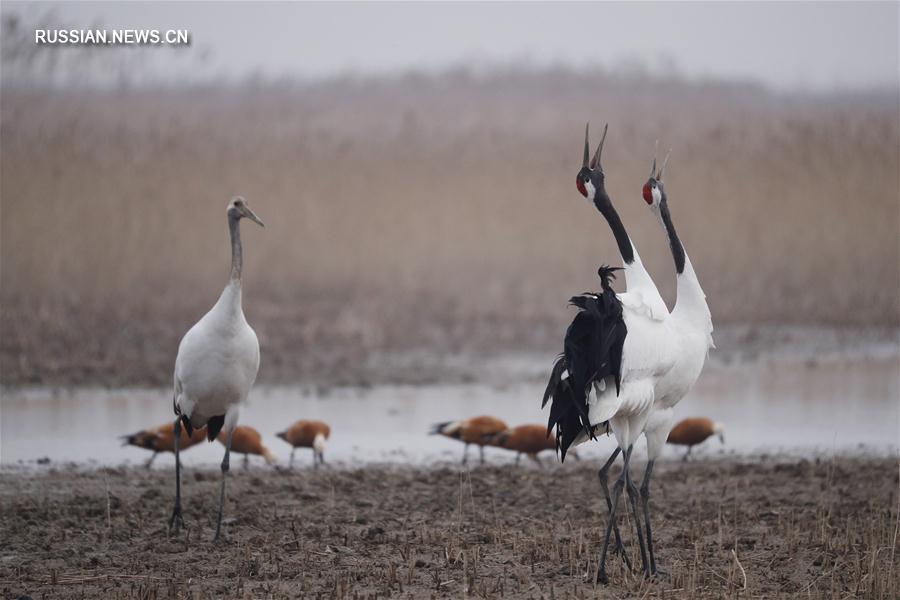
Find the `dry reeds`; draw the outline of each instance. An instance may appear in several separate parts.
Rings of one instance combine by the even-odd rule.
[[[596,266],[619,261],[612,238],[601,218],[574,189],[584,120],[611,122],[604,158],[608,188],[646,264],[670,299],[675,283],[662,230],[640,197],[656,140],[673,151],[666,182],[674,220],[707,292],[716,322],[896,325],[898,318],[898,116],[890,95],[781,97],[747,86],[615,78],[558,72],[512,72],[480,78],[458,71],[440,76],[322,83],[303,87],[219,88],[131,93],[30,95],[2,90],[2,240],[2,370],[5,381],[91,378],[124,367],[129,381],[167,381],[178,336],[215,300],[227,274],[228,248],[223,206],[234,193],[244,194],[269,226],[264,230],[245,228],[246,313],[259,332],[268,357],[302,371],[304,349],[318,348],[369,350],[422,346],[455,349],[469,345],[546,344],[547,333],[565,327],[567,295],[596,287]]]

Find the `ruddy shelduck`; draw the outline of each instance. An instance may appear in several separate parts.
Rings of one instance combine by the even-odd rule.
[[[171,424],[167,423],[158,427],[139,431],[133,434],[121,436],[124,445],[131,445],[153,451],[152,455],[145,465],[149,469],[159,452],[174,452],[174,432]],[[195,429],[190,437],[182,427],[180,431],[179,447],[183,450],[203,441],[206,435],[206,428]]]
[[[724,445],[724,427],[721,423],[715,422],[710,419],[703,417],[693,417],[684,419],[672,428],[668,436],[667,443],[675,445],[683,445],[689,447],[682,460],[687,460],[690,455],[693,446],[700,444],[713,435],[717,435]]]
[[[249,455],[252,454],[262,456],[267,464],[271,464],[275,462],[275,458],[271,453],[262,443],[262,439],[260,433],[255,429],[249,426],[237,425],[233,432],[231,442],[231,451],[237,453],[244,454],[243,468],[246,470],[249,465]],[[221,431],[217,437],[218,441],[225,445],[227,441],[227,432]]]
[[[296,448],[309,448],[313,449],[314,469],[320,464],[324,465],[324,458],[325,442],[330,438],[330,428],[328,424],[317,420],[298,420],[286,430],[275,435],[292,446],[289,466],[293,467],[294,455]]]
[[[491,445],[493,439],[496,435],[505,431],[507,427],[505,422],[493,416],[482,415],[459,421],[452,421],[435,424],[429,433],[433,435],[441,435],[464,442],[465,446],[462,464],[467,464],[468,446],[473,443],[479,447],[480,459],[481,464],[484,464],[484,445]]]
[[[539,453],[546,450],[556,451],[556,440],[555,435],[548,435],[547,427],[543,425],[531,424],[526,424],[509,429],[496,435],[492,440],[492,444],[505,449],[517,452],[516,459],[516,464],[518,464],[523,453],[538,464],[542,465],[538,457]],[[577,460],[574,447],[568,451]]]

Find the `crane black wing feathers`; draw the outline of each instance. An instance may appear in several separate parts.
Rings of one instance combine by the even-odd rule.
[[[621,386],[621,369],[622,351],[627,332],[622,311],[622,305],[611,286],[611,280],[615,278],[614,268],[601,267],[598,273],[601,277],[602,289],[600,293],[587,293],[571,298],[569,302],[579,310],[566,332],[563,352],[555,363],[544,396],[544,404],[552,398],[548,427],[548,433],[556,426],[556,444],[562,460],[574,440],[583,432],[593,439],[597,423],[593,428],[589,422],[587,402],[591,384],[612,378],[618,394]]]

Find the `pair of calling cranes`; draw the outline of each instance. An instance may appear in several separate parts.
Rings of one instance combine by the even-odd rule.
[[[606,561],[612,531],[617,549],[630,567],[615,518],[620,497],[625,489],[634,520],[644,575],[652,576],[658,573],[653,546],[649,506],[651,473],[674,422],[674,406],[687,394],[698,378],[713,344],[711,315],[700,283],[675,229],[662,180],[669,154],[658,169],[655,155],[650,176],[642,189],[642,196],[663,227],[675,263],[677,302],[670,313],[640,258],[605,188],[605,175],[600,160],[607,131],[606,125],[596,151],[590,159],[589,126],[585,131],[583,164],[575,179],[579,192],[595,205],[612,230],[623,264],[623,268],[600,267],[601,292],[576,295],[569,302],[579,309],[565,335],[563,351],[554,364],[542,403],[551,402],[548,431],[556,426],[557,445],[563,459],[568,448],[611,429],[618,446],[598,472],[609,514],[595,579],[607,584]],[[642,433],[647,438],[648,460],[640,491],[631,478],[629,466],[633,446]],[[608,470],[621,452],[625,463],[610,495],[608,484]],[[624,271],[626,291],[617,295],[610,286],[617,270]]]
[[[641,195],[664,228],[676,267],[677,302],[669,312],[605,190],[605,174],[600,161],[607,130],[606,125],[596,152],[590,157],[589,126],[585,130],[583,164],[576,177],[576,189],[596,207],[611,228],[623,263],[623,268],[600,267],[601,292],[576,295],[569,301],[579,309],[565,334],[564,349],[554,364],[542,403],[551,402],[548,431],[556,427],[556,444],[563,461],[569,448],[611,430],[619,445],[599,472],[609,515],[596,578],[606,584],[605,563],[611,535],[615,531],[616,550],[624,550],[615,517],[622,492],[626,491],[636,527],[643,571],[648,577],[657,573],[649,514],[649,488],[653,467],[674,421],[673,408],[696,382],[712,344],[712,319],[702,289],[673,224],[662,179],[668,155],[658,169],[655,156],[649,176]],[[190,433],[205,424],[210,442],[224,429],[225,442],[215,539],[220,539],[225,490],[233,432],[258,371],[260,353],[256,335],[242,313],[242,250],[239,221],[245,218],[264,226],[242,197],[233,198],[226,210],[233,260],[229,280],[213,308],[185,334],[179,346],[174,375],[176,490],[169,530],[183,526],[178,443],[181,425]],[[631,478],[629,464],[634,444],[642,433],[646,437],[649,458],[640,491]],[[623,453],[624,467],[610,494],[607,475],[618,454]],[[610,284],[617,270],[625,272],[626,292],[616,294]]]

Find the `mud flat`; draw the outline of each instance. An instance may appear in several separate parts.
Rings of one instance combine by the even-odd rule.
[[[652,502],[658,556],[669,576],[649,582],[625,570],[619,557],[609,557],[610,586],[593,584],[604,519],[594,460],[545,468],[484,466],[467,471],[446,463],[423,467],[372,464],[364,469],[286,470],[235,468],[230,483],[224,543],[211,544],[218,470],[190,468],[185,475],[185,530],[170,538],[165,527],[172,498],[172,472],[131,467],[86,468],[77,466],[8,467],[0,471],[0,592],[4,598],[250,598],[501,597],[522,598],[729,597],[896,598],[900,592],[900,550],[898,539],[898,463],[895,457],[842,456],[801,459],[760,456],[659,463]],[[639,562],[630,520],[622,521],[631,560]]]

